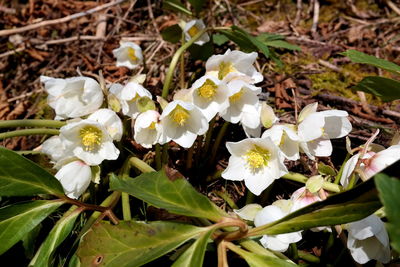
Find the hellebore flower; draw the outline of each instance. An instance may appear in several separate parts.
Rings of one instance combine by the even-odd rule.
[[[108,133],[113,140],[120,141],[122,137],[123,131],[123,127],[121,119],[118,116],[115,112],[109,109],[100,109],[93,113],[88,117],[88,120],[92,120],[97,122],[101,124],[106,128]]]
[[[252,83],[257,83],[263,81],[263,75],[257,71],[253,65],[258,55],[256,52],[248,53],[249,54],[239,51],[232,51],[229,49],[222,55],[214,55],[209,58],[206,63],[206,73],[213,74],[221,80],[230,81],[230,80],[239,76],[244,76],[249,77]]]
[[[122,66],[126,67],[130,69],[133,69],[139,65],[142,64],[143,60],[142,49],[136,44],[132,42],[120,42],[120,47],[112,51],[114,56],[117,60],[117,62],[116,66],[118,67]]]
[[[134,140],[141,145],[146,148],[151,148],[155,144],[159,142],[160,137],[162,133],[162,127],[159,122],[160,115],[157,111],[149,110],[140,114],[136,119],[134,125]]]
[[[205,75],[194,82],[191,89],[192,93],[193,104],[197,106],[202,112],[209,122],[218,112],[226,109],[229,105],[228,96],[228,89],[225,83],[212,76]]]
[[[349,249],[354,260],[360,264],[364,264],[370,260],[374,259],[383,263],[388,263],[390,260],[390,251],[389,238],[383,222],[375,215],[373,214],[361,220],[347,224],[348,235],[347,246]]]
[[[204,24],[203,20],[199,19],[195,20],[192,20],[186,23],[184,28],[183,31],[185,35],[185,40],[188,41],[191,39],[198,33],[202,30],[206,28],[205,24]],[[210,39],[209,35],[207,33],[203,33],[200,37],[194,44],[200,45],[200,46],[208,42]]]
[[[53,78],[45,76],[41,76],[39,80],[45,84],[45,90],[48,94],[47,102],[55,111],[56,115],[56,119],[76,118],[87,115],[97,110],[103,104],[103,92],[98,82],[91,78],[87,77],[74,77],[65,79]]]
[[[88,187],[91,181],[92,174],[90,166],[79,160],[75,160],[61,167],[61,169],[54,175],[60,182],[63,188],[65,193],[68,197],[76,199],[80,197],[82,194]]]
[[[244,180],[246,186],[253,194],[258,195],[271,184],[274,180],[279,178],[288,172],[283,162],[284,158],[283,154],[270,138],[250,138],[237,142],[227,142],[226,146],[231,155],[229,159],[229,164],[222,174],[222,177],[228,180],[239,181]]]
[[[296,160],[300,158],[299,153],[299,146],[300,138],[298,137],[294,128],[294,125],[285,124],[283,125],[275,125],[270,128],[263,133],[261,137],[263,138],[270,137],[275,144],[279,147],[286,158],[290,160]]]
[[[260,243],[266,248],[276,251],[282,252],[286,251],[291,243],[296,243],[302,239],[301,231],[296,232],[274,235],[265,235],[260,239]],[[281,208],[280,205],[276,205],[275,203],[265,207],[260,211],[256,215],[254,219],[254,225],[257,227],[273,222],[282,218],[288,214],[288,212]]]
[[[164,109],[160,117],[161,124],[163,128],[163,133],[161,142],[164,143],[172,140],[181,146],[187,148],[191,147],[198,135],[203,135],[208,129],[208,122],[206,118],[198,108],[191,103],[180,101],[182,100],[174,100],[167,105]]]

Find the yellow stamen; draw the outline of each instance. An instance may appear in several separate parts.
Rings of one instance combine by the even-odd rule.
[[[216,91],[218,87],[212,80],[209,79],[208,78],[200,88],[198,88],[198,95],[209,100],[211,100],[216,93]]]
[[[234,103],[241,99],[242,95],[243,95],[244,91],[242,88],[240,91],[236,93],[229,97],[229,101],[232,103]]]
[[[102,137],[102,131],[99,129],[93,126],[86,126],[79,130],[79,135],[81,139],[82,144],[85,148],[86,151],[92,151],[96,149],[101,145]]]
[[[232,72],[235,72],[236,70],[233,66],[231,62],[221,62],[219,65],[218,79],[219,78],[221,80],[228,74]]]
[[[183,126],[187,121],[190,116],[189,112],[185,109],[183,108],[179,105],[178,104],[175,108],[169,115],[175,123],[176,123],[180,126]]]
[[[249,166],[254,169],[257,169],[263,166],[267,166],[271,155],[269,151],[256,145],[255,145],[253,149],[249,150],[244,156]]]
[[[188,31],[189,36],[193,38],[196,34],[200,31],[199,28],[194,25],[194,26],[191,27]]]
[[[156,127],[156,122],[152,122],[148,128],[149,129],[154,130]]]
[[[126,49],[128,50],[128,56],[131,61],[136,62],[138,59],[135,52],[135,49],[134,49],[130,47]]]

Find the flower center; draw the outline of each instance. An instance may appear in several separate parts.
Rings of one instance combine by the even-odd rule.
[[[267,166],[270,158],[270,153],[268,150],[255,145],[253,149],[249,150],[244,156],[249,166],[254,169],[257,169],[263,166]]]
[[[232,72],[235,72],[236,70],[233,66],[231,62],[221,62],[219,66],[218,78],[221,80],[228,74]]]
[[[199,31],[199,28],[194,25],[194,26],[191,27],[188,31],[189,36],[193,38]]]
[[[189,112],[183,108],[179,105],[177,105],[174,110],[170,113],[170,116],[174,122],[178,124],[179,126],[183,126],[187,121],[190,116]]]
[[[238,92],[229,97],[229,101],[232,103],[234,103],[241,99],[244,92],[243,88]]]
[[[101,145],[102,137],[102,131],[99,129],[93,126],[86,126],[81,129],[80,128],[79,134],[82,143],[85,148],[86,151],[92,151]]]
[[[136,57],[135,49],[134,49],[130,47],[126,50],[128,50],[128,56],[130,60],[135,62],[136,61],[138,60],[137,55]]]
[[[207,79],[204,83],[198,90],[198,95],[209,100],[211,100],[216,93],[217,86],[214,82],[209,79]]]
[[[149,129],[153,130],[156,129],[156,122],[152,122],[148,128]]]

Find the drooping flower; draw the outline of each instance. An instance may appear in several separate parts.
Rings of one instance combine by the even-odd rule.
[[[141,145],[146,148],[151,148],[153,144],[159,143],[160,137],[162,133],[162,127],[159,122],[160,115],[157,111],[149,110],[143,113],[142,113],[136,118],[134,126],[134,137],[135,141]]]
[[[304,186],[295,191],[290,198],[293,204],[291,210],[291,212],[295,211],[311,204],[318,201],[321,201],[321,198],[319,197],[317,193],[313,193],[311,192]]]
[[[390,260],[390,251],[389,238],[383,222],[375,215],[373,214],[361,220],[347,224],[348,236],[347,245],[355,261],[361,264],[364,264],[373,259],[387,264]]]
[[[129,69],[133,69],[139,65],[142,64],[143,60],[142,49],[136,44],[132,42],[120,42],[120,47],[112,51],[114,56],[117,60],[117,67],[123,66],[129,68]]]
[[[228,93],[228,89],[225,83],[212,76],[205,75],[194,82],[191,89],[192,93],[193,104],[197,106],[202,112],[209,122],[218,112],[222,111],[229,107]]]
[[[260,239],[260,243],[266,248],[276,251],[282,252],[286,251],[291,243],[296,243],[302,239],[301,231],[296,232],[274,235],[265,235]],[[254,225],[257,227],[273,222],[282,218],[288,214],[289,212],[281,208],[281,205],[277,205],[273,204],[265,207],[260,211],[256,215],[254,219]],[[286,202],[289,200],[285,200]]]
[[[61,167],[61,169],[54,175],[60,182],[63,188],[65,193],[68,197],[76,199],[80,197],[82,194],[88,187],[91,181],[92,175],[91,168],[86,164],[82,161],[78,160],[75,160]]]
[[[284,157],[282,153],[270,138],[250,138],[237,142],[227,142],[226,144],[227,148],[231,155],[229,159],[229,164],[222,174],[222,177],[228,180],[239,181],[244,180],[246,186],[253,194],[258,195],[271,184],[274,180],[279,178],[288,172],[283,162],[284,161]]]
[[[287,124],[281,125],[274,125],[269,129],[264,132],[261,137],[263,138],[270,137],[275,144],[279,147],[287,159],[292,160],[296,160],[300,158],[299,151],[299,146],[300,138],[298,137],[293,125]]]
[[[238,123],[240,122],[243,126],[251,129],[255,129],[261,126],[261,122],[260,117],[261,108],[257,94],[261,93],[261,88],[252,85],[244,81],[240,80],[234,80],[230,82],[229,81],[228,86],[229,105],[226,109],[222,110],[219,114],[223,119],[232,123]]]
[[[41,76],[40,81],[44,83],[46,92],[48,93],[48,103],[55,111],[56,115],[56,119],[76,118],[87,115],[97,110],[103,104],[103,92],[98,82],[91,78],[87,77],[74,77],[65,79],[53,78],[45,76]]]
[[[191,39],[198,33],[202,30],[206,28],[205,24],[204,24],[203,20],[199,19],[195,19],[197,20],[192,20],[186,23],[184,28],[183,31],[185,35],[185,40],[188,41]],[[203,33],[200,38],[195,42],[194,43],[198,45],[202,45],[208,42],[210,39],[209,35],[207,33]]]
[[[113,84],[109,90],[111,94],[115,95],[117,99],[119,99],[122,109],[122,113],[133,118],[133,119],[137,117],[140,112],[138,108],[138,101],[143,97],[147,97],[151,99],[152,97],[151,93],[140,84],[134,81],[129,81],[125,86],[118,84]]]
[[[238,76],[244,76],[249,77],[252,83],[257,83],[263,81],[263,75],[257,71],[253,65],[258,55],[256,52],[249,53],[245,53],[240,51],[232,51],[229,49],[222,55],[214,55],[209,58],[206,63],[206,73],[213,75],[217,77],[221,80],[225,80],[227,82],[234,78],[238,78]]]
[[[206,118],[197,107],[190,103],[179,100],[174,100],[167,105],[161,114],[160,119],[163,129],[163,133],[161,142],[165,143],[171,140],[175,141],[177,143],[181,146],[187,148],[191,147],[198,135],[203,135],[208,129],[208,122]]]
[[[273,124],[280,120],[276,117],[276,116],[271,106],[270,106],[269,106],[265,101],[261,102],[261,112],[260,116],[262,125],[266,128],[270,128],[274,125]]]
[[[104,159],[113,160],[117,159],[119,155],[119,151],[113,143],[113,139],[107,129],[106,126],[94,120],[86,119],[68,123],[68,124],[60,128],[60,137],[65,147],[69,148],[74,156],[83,161],[88,165],[99,165]],[[120,133],[115,133],[113,137],[117,137]]]

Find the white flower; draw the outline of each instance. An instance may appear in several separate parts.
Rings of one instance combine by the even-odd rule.
[[[234,80],[228,83],[229,95],[229,106],[225,109],[220,112],[220,116],[225,120],[235,124],[239,122],[245,127],[253,129],[259,128],[261,124],[260,115],[261,109],[258,97],[256,96],[261,92],[261,88],[251,85],[241,80]]]
[[[269,106],[264,100],[261,104],[261,113],[260,118],[261,116],[261,121],[262,125],[266,128],[268,128],[272,127],[274,123],[275,123],[280,120],[276,117],[276,116],[271,106]]]
[[[359,169],[363,174],[363,178],[368,179],[380,172],[387,167],[391,165],[400,159],[400,145],[395,145],[383,150],[376,152],[372,151],[368,151],[363,157],[360,164]],[[347,187],[351,173],[354,171],[356,164],[360,157],[359,153],[353,156],[348,160],[343,168],[343,170],[340,182],[344,187]]]
[[[317,201],[321,201],[321,198],[316,193],[312,193],[304,187],[301,187],[293,193],[290,199],[291,199],[293,203],[292,207],[291,212],[295,211],[311,204]]]
[[[140,84],[134,81],[130,81],[124,86],[120,84],[114,84],[109,88],[110,93],[115,95],[119,99],[122,109],[122,113],[135,119],[139,114],[138,104],[138,100],[143,97],[147,97],[151,99],[152,97],[151,93]]]
[[[54,175],[60,182],[63,187],[65,193],[68,197],[76,199],[87,189],[91,181],[92,174],[90,166],[81,161],[77,160],[69,163],[61,167],[61,169]]]
[[[233,210],[240,218],[251,221],[254,221],[254,219],[258,212],[262,210],[263,209],[261,205],[252,203],[254,204],[249,204],[240,209],[235,209]]]
[[[116,56],[117,60],[117,67],[123,66],[129,68],[129,69],[133,69],[143,62],[143,57],[141,48],[137,44],[130,42],[120,42],[120,47],[112,51],[115,58]]]
[[[202,30],[206,28],[204,23],[203,20],[199,19],[197,20],[192,20],[186,23],[184,28],[183,31],[185,35],[185,40],[188,41],[191,39],[198,33]],[[207,33],[203,33],[200,38],[195,42],[194,43],[198,45],[203,45],[203,44],[208,42],[210,39]]]
[[[48,139],[42,143],[41,147],[41,151],[49,156],[52,162],[55,163],[64,159],[67,158],[73,157],[72,151],[67,149],[64,144],[60,138],[60,136],[53,136]]]
[[[119,155],[119,151],[113,143],[113,139],[107,130],[106,126],[99,123],[99,122],[92,120],[86,119],[68,123],[68,124],[60,128],[60,137],[65,147],[71,149],[74,156],[82,160],[89,165],[99,165],[104,159],[113,160],[117,159]]]
[[[212,76],[206,75],[193,82],[195,83],[192,86],[192,94],[193,104],[197,106],[202,112],[209,122],[218,112],[222,111],[229,107],[228,93],[228,89],[225,83]]]
[[[287,250],[290,244],[300,241],[302,238],[301,231],[289,233],[274,235],[264,235],[260,240],[261,244],[266,248],[276,251],[283,252]],[[265,207],[260,211],[256,215],[254,219],[254,225],[257,227],[273,222],[282,218],[288,214],[288,213],[278,206],[273,204]]]
[[[375,215],[373,214],[359,221],[354,222],[347,225],[348,235],[347,245],[350,251],[352,256],[357,263],[364,264],[373,259],[374,259],[383,263],[388,263],[390,260],[390,253],[389,238],[383,222]]]
[[[206,72],[213,73],[221,80],[225,79],[227,81],[237,77],[239,75],[241,75],[249,77],[253,83],[257,83],[263,81],[263,75],[257,71],[253,65],[258,55],[256,52],[248,53],[249,54],[239,51],[232,51],[229,49],[222,55],[214,55],[209,58],[206,63]]]
[[[160,137],[162,133],[162,127],[159,123],[159,119],[160,115],[157,111],[149,110],[143,113],[142,113],[136,118],[134,126],[134,140],[141,145],[146,148],[151,148],[155,144],[159,142]]]
[[[260,195],[262,191],[268,187],[274,180],[279,178],[288,172],[284,164],[283,163],[284,159],[283,155],[275,144],[271,140],[270,138],[249,138],[238,142],[227,142],[226,146],[231,155],[229,159],[229,164],[222,174],[222,177],[229,180],[240,181],[244,180],[246,186],[250,191],[256,195]]]
[[[270,137],[273,142],[279,147],[287,159],[292,160],[296,160],[300,158],[299,153],[299,144],[300,140],[296,133],[293,125],[285,124],[287,125],[275,125],[271,128],[267,130],[262,134],[262,138]]]
[[[55,111],[57,120],[58,119],[77,118],[91,113],[97,110],[103,104],[103,92],[98,82],[91,78],[87,77],[76,77],[64,79],[54,78],[44,76],[40,76],[40,81],[44,83],[46,92],[48,93],[48,103]]]
[[[161,142],[168,142],[169,140],[173,140],[181,146],[187,148],[191,147],[198,135],[203,135],[208,129],[208,122],[205,117],[197,107],[190,103],[179,100],[174,100],[167,105],[163,111],[160,117],[161,122],[163,129],[163,133]]]
[[[120,141],[122,137],[123,131],[122,121],[121,120],[115,112],[109,109],[99,109],[99,110],[91,114],[88,118],[88,120],[96,121],[102,125],[106,128],[108,133],[113,140]]]

